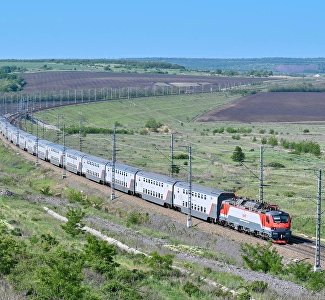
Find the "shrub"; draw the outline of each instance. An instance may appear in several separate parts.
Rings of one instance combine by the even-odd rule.
[[[53,195],[53,193],[50,187],[51,186],[45,186],[41,188],[40,191],[43,195],[49,196]]]
[[[268,167],[272,167],[277,169],[281,168],[285,168],[285,165],[281,164],[283,163],[275,162],[269,162],[271,163],[267,164]]]
[[[261,271],[265,273],[271,272],[269,273],[277,274],[281,273],[283,269],[282,258],[278,253],[275,248],[271,249],[272,244],[264,245],[256,245],[256,246],[244,243],[241,247],[242,257],[244,262],[246,266],[255,271]]]
[[[172,255],[161,255],[157,252],[152,252],[148,258],[148,265],[155,270],[171,270],[172,268],[173,260],[174,256]]]
[[[263,281],[254,281],[250,283],[248,287],[250,291],[259,293],[263,293],[267,288],[268,287],[268,283],[267,283]]]
[[[81,221],[83,218],[85,214],[81,209],[69,209],[69,211],[67,213],[68,222],[60,226],[68,233],[74,237],[78,235],[84,231],[82,229],[84,225]]]
[[[232,135],[232,139],[236,140],[240,140],[240,135],[238,134],[236,135]]]
[[[292,274],[294,275],[295,279],[299,280],[300,281],[307,281],[309,278],[311,274],[312,270],[312,265],[308,263],[304,262],[300,262],[296,263],[292,263],[287,266],[287,271]]]
[[[269,136],[268,143],[269,145],[273,146],[277,146],[278,145],[278,141],[276,137],[275,136],[271,136],[270,138]]]
[[[268,133],[273,135],[274,133],[274,129],[270,129],[269,131],[270,132]]]
[[[222,134],[220,133],[224,133],[224,127],[219,127],[221,128],[217,128],[212,131],[214,134],[217,133]]]
[[[285,193],[284,191],[284,196],[289,197],[290,197],[290,198],[295,196],[295,192],[290,191],[286,191]]]
[[[173,156],[174,159],[188,159],[188,157],[189,159],[188,154],[182,153],[178,154]]]
[[[307,287],[312,290],[318,292],[316,291],[321,291],[325,286],[325,273],[324,271],[320,271],[318,272],[312,272],[311,271],[310,276],[307,282]]]
[[[200,294],[200,290],[198,286],[195,285],[191,282],[186,282],[184,286],[183,285],[183,290],[191,297],[192,295],[196,295]]]
[[[266,130],[265,132],[265,129],[260,129],[259,132],[261,134],[265,134]]]
[[[257,140],[255,136],[254,136],[252,140],[252,142],[256,142]]]
[[[149,218],[149,214],[147,212],[146,214],[133,211],[133,212],[130,213],[127,218],[127,226],[135,225],[139,225],[148,222]]]
[[[157,122],[154,118],[150,118],[145,124],[145,128],[146,127],[152,130],[153,131],[157,131],[159,127],[160,128],[162,125],[162,123]]]
[[[267,144],[267,140],[266,137],[263,137],[261,140],[261,144]]]
[[[236,147],[231,157],[233,161],[237,162],[241,162],[244,161],[245,157],[245,154],[243,152],[241,147],[237,146]]]
[[[75,190],[73,189],[69,189],[67,195],[68,200],[72,202],[74,202],[85,203],[87,200],[87,196],[85,195],[80,191]]]
[[[305,129],[304,128],[303,133],[309,133],[311,131],[309,129]]]

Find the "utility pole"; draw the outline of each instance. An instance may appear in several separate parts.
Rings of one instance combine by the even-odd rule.
[[[38,128],[39,130],[38,120],[36,120],[36,161],[35,166],[38,166],[39,164],[39,150],[38,152],[39,148],[39,132]]]
[[[175,134],[171,133],[170,149],[170,154],[171,168],[171,172],[170,172],[172,177],[173,177],[174,169],[174,162],[173,158],[174,154],[173,151],[174,153],[173,149],[174,151],[174,135]]]
[[[79,129],[79,149],[82,153],[82,135],[81,131],[82,127],[82,117],[80,114]]]
[[[57,130],[58,128],[57,133],[57,139],[59,142],[60,134],[60,116],[58,113],[57,118]]]
[[[112,140],[112,176],[111,193],[111,200],[114,200],[116,196],[115,195],[115,172],[116,154],[116,125],[114,125]]]
[[[65,123],[63,126],[63,153],[62,168],[62,179],[66,178],[66,173],[65,164],[64,166],[65,162],[66,151],[65,130]]]
[[[320,271],[321,270],[320,253],[320,248],[321,246],[320,241],[321,221],[321,214],[322,216],[321,207],[321,202],[322,182],[322,170],[320,169],[317,177],[318,181],[318,188],[317,207],[317,211],[316,230],[316,234],[315,253],[315,257],[314,272]]]
[[[259,190],[259,201],[263,203],[264,201],[264,177],[263,170],[264,172],[263,158],[263,154],[264,150],[262,144],[260,147],[260,175],[259,179],[260,183]]]
[[[189,168],[188,177],[189,185],[188,202],[189,206],[188,207],[187,226],[187,228],[191,228],[192,226],[192,212],[191,214],[192,206],[192,168],[192,151],[191,146],[188,146],[188,152]]]

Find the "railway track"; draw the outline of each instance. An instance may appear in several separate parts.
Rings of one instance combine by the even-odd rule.
[[[314,241],[309,239],[293,235],[291,244],[287,245],[274,245],[280,254],[288,259],[298,261],[307,261],[313,264],[315,255],[315,250]],[[203,231],[227,237],[240,243],[244,242],[257,244],[266,243],[266,242],[256,237],[250,235],[246,235],[233,230],[232,229],[204,222],[194,218],[194,223],[193,225]],[[186,215],[170,209],[166,209],[149,202],[140,199],[134,196],[122,194],[126,201],[131,200],[143,208],[147,208],[163,215],[165,215],[181,222],[186,222]],[[89,186],[95,187],[100,190],[107,195],[109,191],[109,187],[102,185],[98,185],[98,183],[92,182],[87,179],[69,172],[71,178],[79,178],[78,180]],[[36,158],[10,143],[1,136],[1,139],[8,144],[16,151],[23,153],[28,160],[33,160]],[[321,245],[321,265],[325,265],[325,246]],[[45,165],[57,170],[62,170],[62,169],[44,161],[40,160]]]

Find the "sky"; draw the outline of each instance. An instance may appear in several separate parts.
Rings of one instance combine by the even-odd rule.
[[[325,57],[325,1],[317,0],[304,1],[296,0],[226,0],[222,1],[216,0],[150,0],[22,0],[0,0],[0,59],[73,58],[113,58],[136,57],[176,57],[199,58],[241,58],[264,57]]]

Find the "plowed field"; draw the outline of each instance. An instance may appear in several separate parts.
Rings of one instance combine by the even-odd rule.
[[[24,92],[34,92],[58,90],[79,89],[110,88],[144,87],[151,87],[155,85],[164,85],[179,86],[183,84],[185,86],[194,86],[198,85],[203,86],[215,85],[221,88],[226,88],[235,85],[241,85],[259,82],[271,79],[265,78],[224,77],[193,76],[187,75],[172,75],[154,74],[120,73],[98,72],[68,71],[63,72],[49,72],[27,73],[23,74],[23,77],[27,83],[24,88]]]
[[[216,110],[211,111],[199,117],[197,120],[203,122],[226,121],[251,122],[297,122],[320,121],[325,121],[325,93],[309,92],[274,92],[270,93],[261,93],[241,98],[237,101]]]

